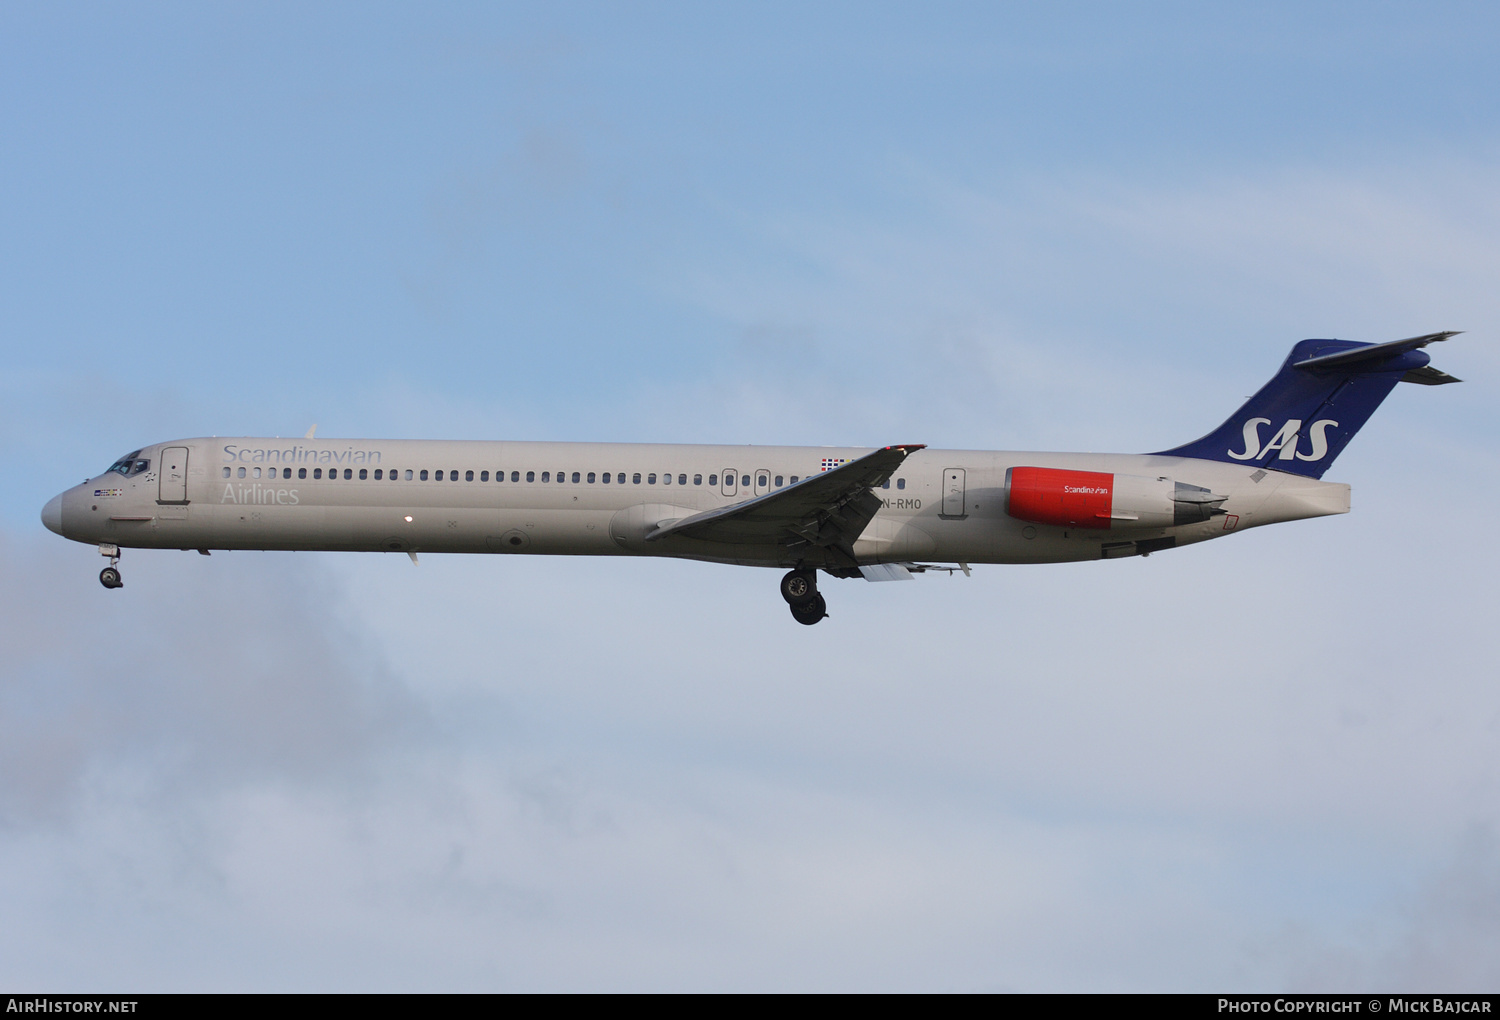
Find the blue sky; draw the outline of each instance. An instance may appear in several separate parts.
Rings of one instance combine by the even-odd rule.
[[[1500,247],[1494,12],[1483,5],[814,5],[262,5],[246,8],[80,5],[0,11],[0,302],[5,324],[0,425],[19,480],[0,492],[0,915],[0,978],[24,987],[179,989],[863,988],[1028,990],[1494,988],[1500,951],[1500,699],[1492,681],[1495,554],[1475,521],[1496,498],[1494,282]],[[1182,443],[1216,425],[1305,336],[1384,340],[1446,328],[1470,330],[1432,353],[1464,386],[1398,390],[1328,476],[1354,485],[1354,513],[1132,562],[985,570],[908,585],[838,584],[824,625],[794,629],[762,572],[684,563],[319,555],[131,553],[122,592],[98,588],[96,554],[41,530],[44,500],[141,443],[202,434],[326,435],[1144,450]]]

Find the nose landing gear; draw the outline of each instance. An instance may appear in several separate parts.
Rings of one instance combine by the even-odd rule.
[[[120,557],[120,551],[118,545],[108,544],[101,544],[99,548],[100,554],[109,558],[111,564],[102,570],[99,576],[101,584],[107,589],[115,589],[123,587],[123,582],[120,572],[117,567]]]
[[[815,570],[796,569],[786,574],[780,582],[780,592],[788,604],[793,618],[803,625],[812,626],[827,616],[825,600],[817,590],[817,575]]]

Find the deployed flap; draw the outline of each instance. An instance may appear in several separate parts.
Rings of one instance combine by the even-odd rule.
[[[855,566],[851,547],[881,506],[881,499],[869,490],[884,484],[910,453],[923,448],[921,443],[887,447],[825,472],[807,477],[796,484],[740,503],[690,516],[664,525],[646,535],[648,542],[672,535],[731,544],[781,544],[793,547],[800,545],[822,547],[839,565]]]
[[[895,563],[864,564],[859,567],[860,574],[868,581],[877,582],[885,581],[914,580],[913,575],[903,564]]]

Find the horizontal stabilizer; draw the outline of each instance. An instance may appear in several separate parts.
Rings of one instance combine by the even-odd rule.
[[[1306,370],[1319,371],[1337,368],[1342,369],[1369,366],[1426,346],[1430,343],[1444,341],[1463,331],[1444,331],[1400,340],[1362,346],[1297,361],[1291,367]]]
[[[1401,381],[1429,385],[1438,385],[1461,382],[1460,379],[1434,368],[1429,365],[1409,371],[1402,376]]]

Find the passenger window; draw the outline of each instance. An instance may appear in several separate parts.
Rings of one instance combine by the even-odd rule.
[[[617,473],[616,480],[617,484],[625,484],[626,477],[624,473]]]
[[[650,473],[647,478],[648,484],[655,485],[657,481],[657,475],[654,473]]]
[[[313,472],[313,478],[317,480],[322,478],[322,468],[315,468]],[[243,477],[243,469],[241,469],[241,477]]]
[[[799,476],[790,476],[790,484],[797,484],[799,480]]]
[[[642,477],[640,473],[634,473],[632,478],[633,484],[640,484],[642,480]]]
[[[456,470],[452,470],[448,472],[448,476],[449,480],[455,482],[459,480],[459,472]]]
[[[298,479],[307,479],[307,469],[304,467],[298,469]]]
[[[718,484],[718,476],[715,474],[710,474],[708,478],[708,483],[710,487],[716,487]]]
[[[277,470],[275,467],[267,468],[267,477],[272,478],[277,477]]]
[[[906,482],[904,478],[899,478],[897,481],[897,486],[898,490],[904,490]]]
[[[687,478],[686,474],[678,474],[678,485],[687,485]]]
[[[419,475],[419,479],[426,482],[429,478],[429,471],[426,469],[422,469]]]
[[[465,470],[465,480],[469,482],[474,481],[474,472],[471,470]]]
[[[352,480],[352,469],[346,467],[343,471],[343,476],[344,480]]]
[[[520,478],[520,474],[519,471],[511,471],[511,482],[519,482]]]
[[[222,477],[227,478],[231,477],[231,469],[225,465],[222,470]]]
[[[672,484],[672,475],[669,473],[663,473],[662,480],[664,485],[668,485]]]
[[[486,469],[485,471],[481,471],[480,478],[481,482],[489,482],[489,473]]]
[[[890,480],[889,478],[883,482],[881,487],[888,490],[891,486]]]
[[[550,472],[543,471],[541,475],[541,482],[545,483],[549,482],[550,478]]]
[[[601,480],[603,484],[610,484],[612,480],[612,475],[608,472],[604,472],[601,476]]]
[[[774,485],[778,488],[783,486],[783,476],[777,475],[779,476],[775,476]]]
[[[694,474],[693,479],[693,484],[696,486],[701,486],[703,483],[703,479],[701,474]]]
[[[534,471],[528,471],[525,476],[528,483],[534,482],[536,480],[536,476]]]
[[[595,482],[596,476],[594,472],[589,472],[587,475],[587,482],[592,485]]]
[[[406,469],[404,472],[404,480],[408,481],[413,480],[413,473],[412,469]]]
[[[576,471],[572,473],[571,479],[575,484],[580,482],[580,473]]]
[[[757,483],[759,487],[763,488],[767,487],[768,483],[768,476],[763,476],[758,476],[758,481]]]
[[[746,475],[742,476],[741,485],[746,487],[750,486],[751,482],[750,476]]]
[[[368,480],[368,469],[360,468],[358,476],[360,480]]]

